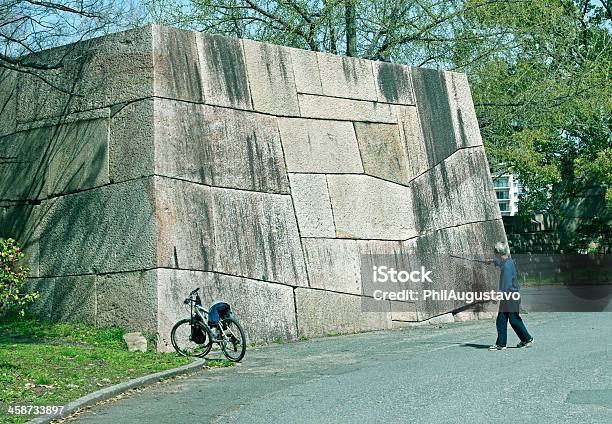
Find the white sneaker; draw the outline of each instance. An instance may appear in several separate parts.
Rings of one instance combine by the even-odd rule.
[[[493,345],[489,347],[490,352],[491,351],[502,350],[506,350],[507,348],[508,347],[504,346]]]

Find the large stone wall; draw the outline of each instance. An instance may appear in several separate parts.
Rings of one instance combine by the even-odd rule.
[[[362,312],[360,268],[363,254],[394,254],[420,260],[446,271],[436,284],[445,288],[485,288],[494,286],[497,277],[482,266],[465,262],[450,268],[447,253],[472,257],[505,238],[466,77],[461,74],[356,59],[156,26],[147,27],[43,52],[41,60],[67,56],[64,68],[51,77],[55,85],[74,88],[75,96],[55,90],[31,75],[0,74],[2,114],[0,156],[13,158],[0,163],[0,236],[12,236],[25,243],[32,265],[32,286],[43,293],[36,312],[53,320],[78,320],[99,325],[117,325],[160,333],[161,347],[167,346],[170,326],[185,313],[181,301],[194,286],[202,286],[204,300],[223,298],[233,303],[253,342],[393,327],[394,322],[424,320],[459,308],[462,304],[418,302],[398,309],[389,304],[382,312]]]

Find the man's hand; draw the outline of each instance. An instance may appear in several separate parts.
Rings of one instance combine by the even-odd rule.
[[[489,264],[494,264],[495,260],[493,259],[486,259],[485,258],[484,263]]]

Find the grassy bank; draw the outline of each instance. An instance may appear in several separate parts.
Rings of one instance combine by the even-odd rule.
[[[22,423],[35,416],[18,416],[8,412],[10,405],[65,405],[70,401],[104,387],[110,386],[129,379],[187,364],[190,360],[172,353],[162,354],[151,352],[127,352],[127,348],[122,338],[124,330],[115,328],[101,329],[83,325],[41,323],[33,320],[23,320],[0,324],[0,423]]]

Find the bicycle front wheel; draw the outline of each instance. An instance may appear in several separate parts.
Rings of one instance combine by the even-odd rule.
[[[223,330],[224,337],[220,344],[223,352],[227,359],[233,362],[239,362],[244,357],[246,350],[246,335],[240,323],[233,318],[227,318],[222,320],[220,324]]]
[[[195,321],[196,330],[203,332],[203,342],[199,343],[193,340],[192,334],[191,321],[190,319],[183,319],[175,324],[171,331],[171,341],[174,348],[178,353],[184,356],[204,357],[211,350],[213,342],[212,341],[213,338],[210,329],[205,325],[200,322]]]

